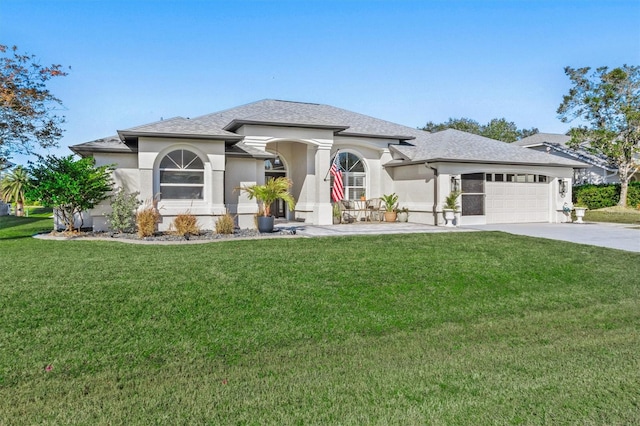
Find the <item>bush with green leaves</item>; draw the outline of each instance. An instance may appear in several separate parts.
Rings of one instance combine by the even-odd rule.
[[[93,158],[89,157],[75,160],[72,155],[60,158],[50,155],[45,157],[40,156],[37,164],[31,166],[29,170],[32,177],[30,188],[26,197],[40,201],[44,206],[53,208],[59,220],[63,222],[68,232],[74,231],[76,218],[81,220],[78,228],[82,228],[82,213],[92,209],[102,201],[108,198],[113,186],[112,177],[112,165],[96,166]]]
[[[123,188],[119,188],[112,197],[111,205],[112,211],[106,214],[107,222],[111,230],[119,233],[135,231],[136,225],[136,211],[141,202],[138,198],[139,192],[130,193],[126,192]]]
[[[596,209],[615,206],[619,201],[621,190],[620,184],[583,184],[585,185],[574,186],[572,200],[574,205],[585,206],[591,209]],[[627,205],[635,207],[640,203],[640,182],[631,182],[628,187],[627,200]]]

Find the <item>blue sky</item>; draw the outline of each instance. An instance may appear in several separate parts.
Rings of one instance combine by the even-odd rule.
[[[193,117],[267,98],[324,103],[414,127],[455,117],[468,117],[483,123],[503,116],[522,128],[537,127],[544,132],[565,132],[570,126],[559,121],[555,112],[570,84],[563,67],[640,65],[640,1],[543,1],[405,1],[401,0],[285,1],[111,1],[1,0],[0,5],[0,44],[17,45],[21,51],[36,54],[43,64],[59,63],[73,67],[68,77],[52,82],[50,89],[65,103],[66,133],[56,154],[68,154],[67,146],[114,134],[116,130],[175,116]]]

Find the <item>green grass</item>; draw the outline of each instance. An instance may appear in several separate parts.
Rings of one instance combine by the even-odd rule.
[[[605,208],[593,210],[587,210],[585,214],[584,220],[594,222],[623,223],[640,225],[640,210],[631,208],[609,207],[610,208]]]
[[[492,232],[241,241],[183,246],[142,246],[107,242],[34,240],[26,237],[38,229],[50,229],[50,220],[30,221],[8,227],[0,217],[0,424],[307,424],[638,424],[640,420],[640,254]]]

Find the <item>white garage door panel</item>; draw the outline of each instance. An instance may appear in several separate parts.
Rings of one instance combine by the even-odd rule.
[[[485,190],[486,192],[486,217],[487,223],[512,223],[535,222],[548,222],[549,218],[549,184],[531,183],[518,183],[486,182]]]

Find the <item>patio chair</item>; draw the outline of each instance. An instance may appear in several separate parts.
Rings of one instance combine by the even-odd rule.
[[[353,207],[352,203],[348,200],[342,200],[337,202],[339,206],[341,213],[342,223],[352,223],[355,221],[355,217],[353,214]]]
[[[366,221],[375,221],[382,222],[383,215],[381,211],[382,207],[382,200],[379,198],[375,198],[367,200],[366,204],[367,212]]]

